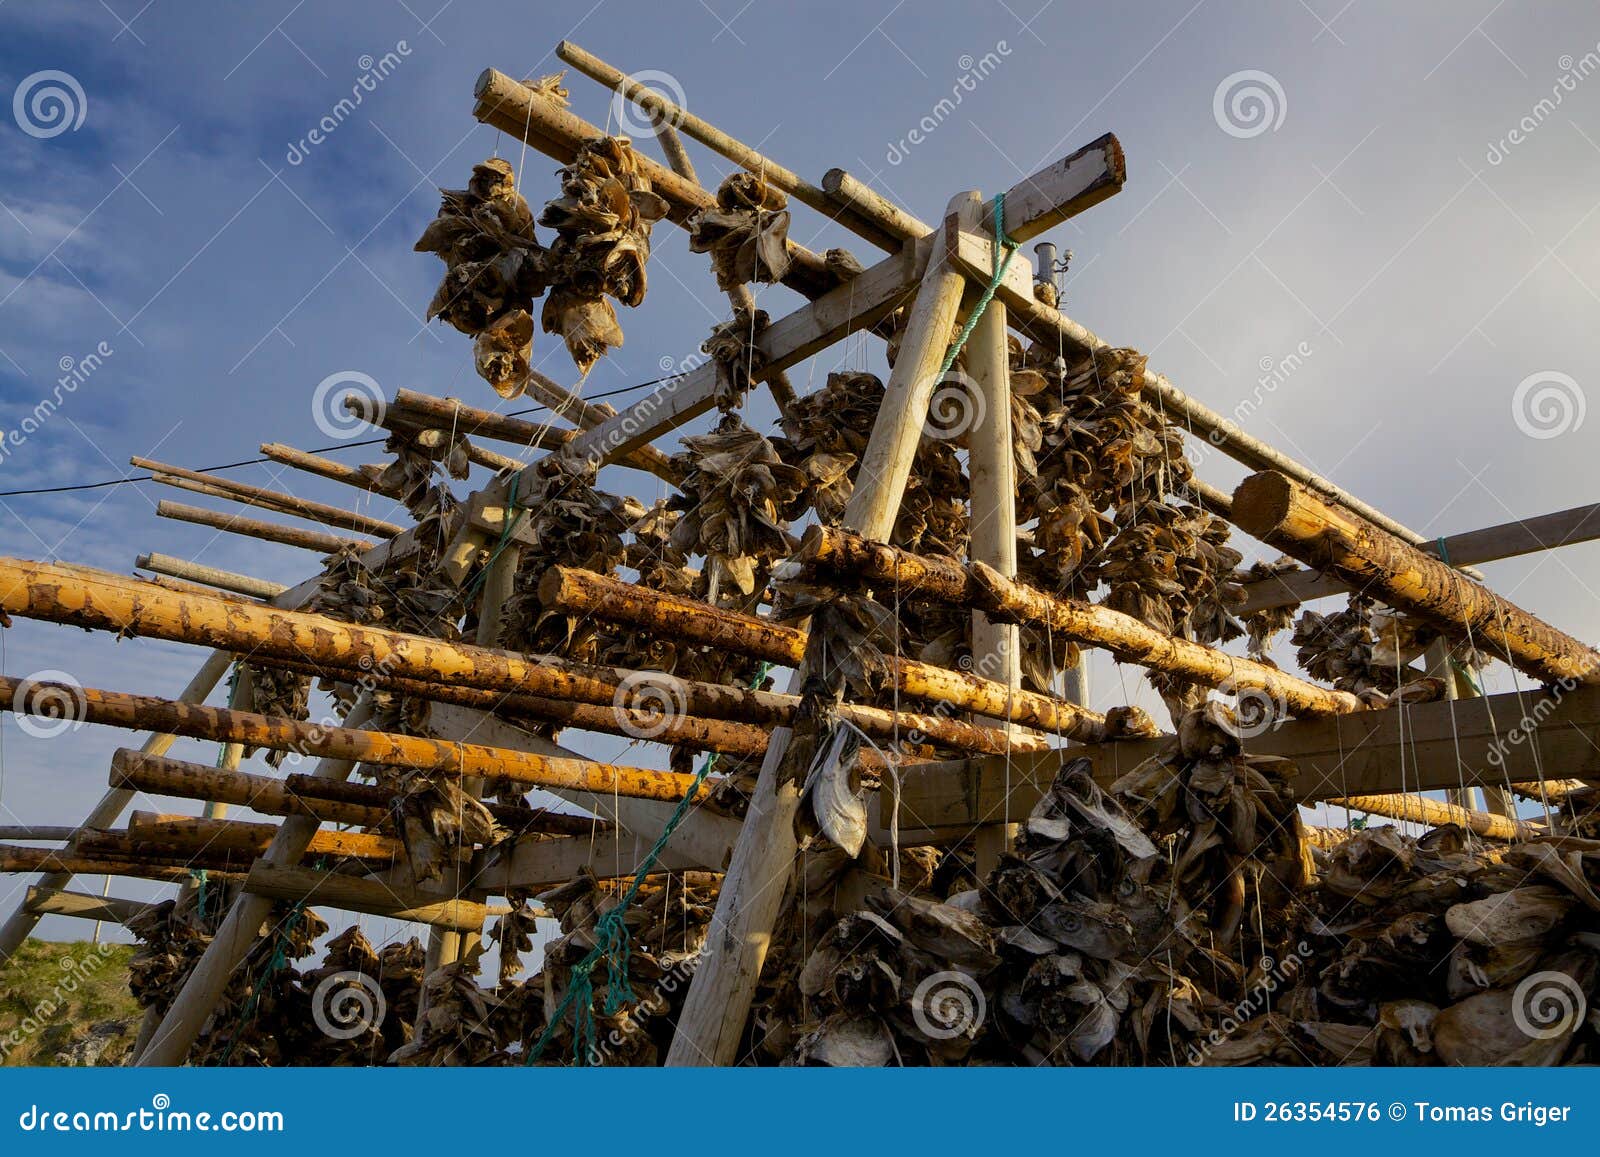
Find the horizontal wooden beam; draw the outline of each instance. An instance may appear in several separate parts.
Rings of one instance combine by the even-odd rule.
[[[481,851],[469,878],[472,887],[488,894],[502,894],[510,889],[531,890],[569,881],[586,868],[602,878],[633,875],[644,861],[652,843],[631,833],[614,831],[593,837],[576,836],[553,839],[523,838]],[[731,837],[725,850],[709,862],[668,845],[655,865],[654,872],[701,870],[719,870],[733,848]]]
[[[1600,783],[1600,687],[1583,686],[1562,694],[1508,693],[1474,699],[1419,704],[1321,719],[1293,720],[1244,741],[1247,754],[1285,757],[1295,764],[1294,792],[1301,804],[1341,797],[1389,794],[1538,781],[1540,773]],[[901,828],[965,833],[979,824],[1024,821],[1065,760],[1087,756],[1093,763],[1095,779],[1104,786],[1168,748],[1170,738],[1082,746],[1042,755],[991,757],[914,766],[904,770],[900,815]],[[887,827],[887,814],[875,815],[875,827]],[[887,794],[880,794],[876,809],[888,804]]]
[[[332,873],[312,868],[281,866],[259,861],[251,867],[245,879],[245,890],[255,895],[421,923],[464,932],[479,932],[491,913],[485,904],[440,892],[398,889],[387,881]]]
[[[135,561],[136,568],[213,587],[234,593],[262,599],[270,599],[288,590],[286,585],[200,564],[158,552],[140,554]]]
[[[36,915],[58,915],[121,924],[125,924],[148,909],[151,904],[128,899],[34,886],[28,886],[23,908]]]
[[[1233,498],[1234,524],[1257,537],[1274,541],[1309,565],[1332,574],[1397,609],[1433,623],[1455,637],[1472,637],[1484,652],[1547,684],[1563,680],[1600,684],[1600,653],[1447,565],[1357,515],[1330,504],[1303,485],[1270,469],[1250,476],[1236,488]]]
[[[216,530],[313,551],[322,554],[334,554],[348,547],[364,551],[370,550],[373,544],[369,542],[296,527],[291,527],[258,519],[162,500],[157,505],[157,516],[208,527]]]
[[[1418,544],[1417,549],[1459,567],[1512,558],[1565,546],[1600,540],[1600,504],[1592,504],[1449,536],[1440,541]],[[1346,592],[1351,588],[1334,577],[1313,569],[1296,570],[1243,584],[1244,600],[1234,613],[1291,605]]]

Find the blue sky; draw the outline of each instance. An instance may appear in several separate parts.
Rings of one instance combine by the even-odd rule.
[[[554,163],[472,120],[472,83],[485,66],[527,77],[559,70],[552,49],[566,35],[624,69],[666,72],[691,109],[813,180],[841,165],[928,220],[963,188],[994,193],[1109,129],[1128,152],[1127,189],[1053,235],[1074,253],[1065,311],[1113,342],[1138,346],[1181,387],[1273,443],[1424,533],[1451,533],[1588,502],[1600,415],[1577,421],[1600,371],[1600,76],[1600,15],[1586,3],[1164,2],[849,3],[512,4],[394,0],[349,3],[11,0],[0,7],[0,94],[23,95],[0,115],[0,428],[14,431],[71,365],[103,346],[111,351],[38,430],[0,456],[0,491],[118,478],[136,453],[196,467],[253,458],[261,441],[330,446],[310,405],[317,383],[341,371],[494,406],[461,335],[421,320],[442,266],[410,246],[436,210],[436,185],[461,186],[472,164],[497,151],[514,160],[535,206],[555,193]],[[153,549],[292,583],[311,571],[311,555],[155,518],[159,488],[144,484],[56,495],[0,497],[4,553],[129,570],[136,554]],[[593,370],[586,394],[644,382],[693,351],[728,306],[677,229],[658,229],[647,303],[621,318],[628,340]],[[39,740],[0,720],[0,822],[73,823],[103,790],[109,752],[130,738],[91,727]],[[62,668],[92,686],[173,694],[202,658],[194,649],[21,623],[0,637],[7,674]],[[1592,574],[1600,546],[1483,567],[1502,592],[1584,637],[1600,633]],[[321,144],[289,154],[387,52],[399,61]],[[363,509],[352,490],[256,465],[229,476]],[[881,368],[879,347],[859,338],[793,375],[802,388],[841,364]],[[44,72],[67,73],[71,128],[28,107]],[[792,235],[812,247],[866,247],[797,205]],[[1568,402],[1556,436],[1516,406],[1548,386]],[[573,75],[573,111],[606,125],[610,94]],[[544,372],[570,383],[576,374],[559,345],[541,334],[534,354]],[[1103,669],[1094,689],[1105,705],[1133,696],[1137,675]],[[1293,375],[1263,390],[1260,367],[1304,349]],[[1227,100],[1242,84],[1266,94],[1265,123]],[[691,142],[703,183],[714,185],[728,166]],[[1212,454],[1200,473],[1230,488],[1242,471]],[[778,286],[760,294],[775,317],[801,303]],[[378,461],[372,448],[333,451],[344,462]],[[179,757],[211,759],[205,745],[183,743]],[[24,880],[0,880],[0,908]]]

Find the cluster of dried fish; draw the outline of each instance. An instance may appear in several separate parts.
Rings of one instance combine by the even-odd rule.
[[[1269,652],[1277,636],[1291,627],[1300,608],[1298,602],[1280,606],[1260,608],[1238,614],[1238,620],[1245,630],[1247,652],[1250,657],[1262,662],[1270,662]],[[1300,565],[1292,558],[1282,557],[1271,563],[1259,560],[1234,575],[1234,581],[1241,584],[1263,580],[1298,570]]]
[[[476,165],[466,190],[441,190],[441,208],[414,247],[417,252],[434,252],[446,263],[446,272],[427,310],[428,318],[440,317],[474,339],[478,371],[503,396],[514,396],[522,390],[533,334],[530,304],[552,280],[550,255],[536,242],[532,212],[516,188],[512,165],[499,157]]]
[[[545,294],[540,324],[545,332],[561,334],[572,357],[584,374],[607,349],[622,344],[623,336],[608,297],[634,307],[643,301],[652,224],[666,215],[667,202],[652,191],[627,140],[605,136],[585,143],[561,173],[561,195],[546,204],[537,222],[556,231],[548,249],[536,241],[533,214],[516,188],[512,165],[497,157],[476,165],[466,190],[442,190],[440,212],[415,245],[417,251],[436,253],[446,264],[446,273],[429,306],[428,318],[440,317],[473,338],[477,370],[502,397],[516,397],[526,387],[534,330],[532,301]],[[546,91],[558,92],[553,77]]]
[[[1368,598],[1352,593],[1344,610],[1326,615],[1311,611],[1302,612],[1290,641],[1297,649],[1297,660],[1310,677],[1381,704],[1397,690],[1425,682],[1425,673],[1411,665],[1439,636],[1435,629],[1377,606]],[[1451,646],[1449,660],[1469,671],[1487,666],[1488,658],[1464,642]]]
[[[373,624],[396,630],[448,639],[460,637],[455,617],[448,613],[459,601],[459,592],[435,576],[429,551],[423,550],[384,564],[375,570],[362,560],[361,551],[351,548],[329,557],[310,610],[359,625]],[[437,536],[419,535],[417,541],[424,546],[438,542]]]
[[[790,265],[787,236],[790,220],[785,193],[754,174],[740,172],[727,177],[717,189],[717,206],[696,211],[687,221],[691,252],[709,253],[719,287],[725,291],[750,282],[773,283],[780,281]]]
[[[702,953],[721,877],[697,871],[654,878],[640,893],[623,918],[630,940],[626,961],[632,997],[618,1011],[608,1013],[607,972],[603,966],[594,969],[591,1013],[595,1031],[591,1041],[577,1036],[575,1009],[551,1022],[574,980],[573,967],[586,959],[597,944],[596,927],[601,917],[617,905],[623,883],[603,885],[586,873],[538,898],[560,922],[561,936],[546,945],[541,971],[521,986],[526,998],[524,1050],[545,1040],[536,1064],[571,1065],[580,1051],[588,1053],[577,1062],[598,1065],[656,1065],[665,1056],[676,1017]]]
[[[652,223],[666,216],[668,203],[652,190],[629,143],[624,138],[604,137],[583,143],[572,163],[561,170],[562,196],[546,204],[538,223],[556,231],[556,239],[548,252],[551,279],[540,322],[544,332],[562,334],[569,352],[583,375],[608,348],[622,345],[623,335],[607,296],[634,308],[644,300]]]
[[[685,452],[673,460],[683,471],[682,494],[669,500],[669,507],[684,510],[671,533],[668,545],[681,557],[697,554],[705,556],[706,600],[713,605],[752,609],[767,586],[772,566],[791,554],[798,542],[788,532],[789,521],[804,511],[805,474],[782,461],[773,444],[730,411],[709,434],[684,437]]]
[[[1307,897],[1301,946],[1310,950],[1264,1014],[1247,1021],[1204,1051],[1211,1064],[1545,1065],[1594,1063],[1600,1056],[1600,1028],[1591,1012],[1600,991],[1600,842],[1566,837],[1544,838],[1492,851],[1452,824],[1412,838],[1389,826],[1356,832],[1321,859],[1321,885]]]

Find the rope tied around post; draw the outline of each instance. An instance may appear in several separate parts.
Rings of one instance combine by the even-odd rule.
[[[596,946],[572,968],[569,987],[523,1063],[530,1066],[540,1057],[571,1006],[577,1005],[574,1015],[574,1060],[591,1064],[595,1050],[594,997],[593,971],[603,960],[607,970],[607,988],[604,1009],[606,1016],[614,1015],[636,999],[629,982],[630,939],[625,924],[626,914],[646,879],[680,825],[719,758],[717,753],[710,753],[695,774],[693,782],[668,819],[662,832],[637,868],[629,886],[616,905],[600,917],[595,926]],[[773,664],[762,660],[750,685],[751,689],[761,686]]]
[[[982,292],[968,319],[943,360],[938,375],[941,379],[950,370],[977,324],[992,301],[1015,253],[1021,244],[1005,234],[1003,225],[1005,193],[999,193],[994,197],[992,214],[995,244],[1005,250],[1004,257],[995,261],[991,279]]]

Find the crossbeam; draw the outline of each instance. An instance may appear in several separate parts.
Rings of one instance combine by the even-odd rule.
[[[1292,720],[1244,742],[1247,754],[1283,757],[1295,763],[1294,792],[1300,802],[1535,781],[1543,774],[1600,782],[1600,687],[1582,686],[1561,696],[1511,692],[1482,698],[1419,704],[1320,719]],[[1171,738],[1086,745],[1048,754],[924,764],[905,769],[901,792],[900,825],[961,834],[982,823],[1025,820],[1066,760],[1088,757],[1096,780],[1104,786],[1161,753],[1172,743]],[[873,826],[887,828],[887,815],[880,811]]]

